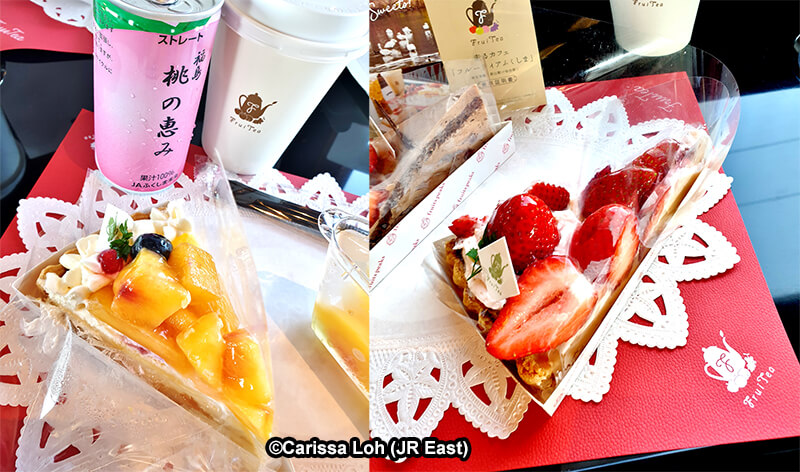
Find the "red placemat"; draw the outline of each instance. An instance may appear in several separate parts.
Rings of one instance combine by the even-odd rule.
[[[50,197],[73,203],[79,199],[87,169],[96,169],[94,161],[94,152],[90,145],[94,139],[93,112],[82,110],[31,191],[28,197]],[[16,448],[21,426],[26,413],[25,407],[13,407],[2,405],[0,409],[0,471],[14,470]],[[16,215],[0,240],[0,257],[26,251],[18,233]],[[285,173],[281,173],[296,187],[302,186],[309,179]],[[192,145],[189,150],[189,155],[206,155],[201,147]],[[345,193],[348,201],[353,201],[357,196]],[[186,174],[190,170],[187,165]]]
[[[382,460],[371,460],[371,469],[503,470],[589,460],[618,456],[793,436],[800,434],[800,367],[781,323],[732,194],[729,192],[716,206],[700,218],[716,228],[737,248],[741,261],[724,274],[705,280],[678,284],[690,319],[687,346],[671,350],[652,349],[620,342],[611,387],[600,403],[586,403],[567,398],[551,418],[532,402],[517,430],[505,440],[489,437],[472,426],[451,406],[432,435],[441,439],[469,438],[472,448],[471,458],[466,463],[456,459],[410,459],[398,464]],[[603,96],[616,95],[624,102],[631,125],[646,119],[675,118],[700,126],[703,121],[687,76],[681,73],[558,87],[577,109]],[[734,350],[754,356],[756,367],[746,387],[735,393],[728,392],[725,383],[706,376],[702,347],[722,346],[721,330]]]
[[[25,49],[32,49],[76,53],[93,54],[92,34],[84,28],[65,24],[50,18],[41,7],[27,0],[3,0],[0,10],[0,50]]]

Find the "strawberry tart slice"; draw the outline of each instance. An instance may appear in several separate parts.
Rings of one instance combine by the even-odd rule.
[[[539,401],[545,402],[586,345],[659,233],[684,198],[702,169],[706,134],[690,133],[681,140],[665,140],[619,168],[603,167],[572,197],[567,189],[545,182],[535,182],[525,191],[499,203],[490,218],[465,215],[455,218],[449,228],[454,235],[441,245],[444,265],[469,314],[485,337],[487,353],[513,364],[509,366]],[[519,294],[500,299],[489,288],[489,269],[482,268],[477,252],[504,238]]]

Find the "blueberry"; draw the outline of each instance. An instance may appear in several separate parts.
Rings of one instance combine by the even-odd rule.
[[[172,244],[168,239],[161,235],[153,233],[147,233],[139,236],[135,241],[130,252],[134,259],[141,249],[145,248],[157,253],[166,259],[169,259],[172,249]]]

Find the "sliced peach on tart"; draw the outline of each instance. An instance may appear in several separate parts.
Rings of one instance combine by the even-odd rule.
[[[183,243],[190,244],[197,247],[200,247],[200,244],[191,232],[184,232],[177,236],[172,240],[173,247],[177,246]]]
[[[180,309],[170,316],[154,330],[163,337],[169,339],[174,339],[183,331],[196,321],[198,317],[195,313],[187,309]]]
[[[236,398],[248,404],[266,406],[270,403],[272,396],[272,387],[266,374],[267,368],[259,345],[246,330],[240,329],[225,335],[225,349],[223,359],[223,378],[224,388],[229,397]]]
[[[264,360],[260,345],[246,330],[240,329],[224,335],[225,343],[225,349],[223,357],[223,389],[227,398],[227,402],[236,416],[244,422],[249,424],[262,440],[266,440],[269,436],[272,423],[272,410],[271,403],[273,396],[272,386],[268,374],[268,368]]]
[[[191,294],[178,281],[175,275],[166,262],[160,255],[148,249],[142,249],[131,263],[121,270],[113,284],[114,299],[111,305],[111,311],[121,318],[133,324],[151,329],[158,327],[164,320],[180,309],[186,308],[191,300]]]
[[[164,337],[159,332],[123,320],[110,309],[114,297],[113,288],[109,285],[92,294],[87,300],[87,308],[96,318],[122,333],[136,343],[151,351],[181,373],[191,372],[192,368],[175,342],[174,337]]]
[[[240,401],[236,399],[228,399],[227,404],[233,414],[253,432],[263,443],[270,437],[273,421],[273,411],[271,407],[255,406]]]
[[[181,332],[176,338],[176,342],[198,374],[207,384],[216,389],[222,387],[222,374],[223,354],[226,348],[226,344],[221,331],[223,327],[220,317],[214,313],[210,313],[201,317]]]
[[[176,274],[180,284],[190,292],[192,297],[192,303],[196,305],[211,302],[221,298],[222,292],[218,272],[210,254],[202,249],[190,243],[181,243],[173,247],[168,263]]]
[[[229,333],[237,329],[239,325],[239,321],[228,298],[224,293],[216,300],[205,303],[191,303],[189,309],[199,317],[207,313],[213,312],[219,315],[223,323],[223,334]]]

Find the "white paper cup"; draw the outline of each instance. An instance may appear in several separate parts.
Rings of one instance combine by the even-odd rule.
[[[348,62],[366,51],[368,46],[366,6],[362,13],[351,9],[331,15],[327,12],[304,11],[312,1],[284,0],[256,4],[262,11],[248,3],[249,13],[239,8],[236,1],[223,4],[222,21],[218,30],[209,75],[209,82],[203,127],[202,141],[205,151],[219,158],[227,170],[242,174],[253,174],[273,166]],[[283,31],[269,26],[250,15],[260,18],[272,18]],[[284,16],[276,19],[273,10],[276,3]],[[300,37],[282,32],[287,30],[304,35]],[[363,34],[359,31],[363,15]],[[353,1],[338,1],[352,6]]]
[[[700,0],[610,0],[616,39],[619,45],[626,50],[642,56],[660,56],[670,54],[683,49],[690,41],[693,28]]]

